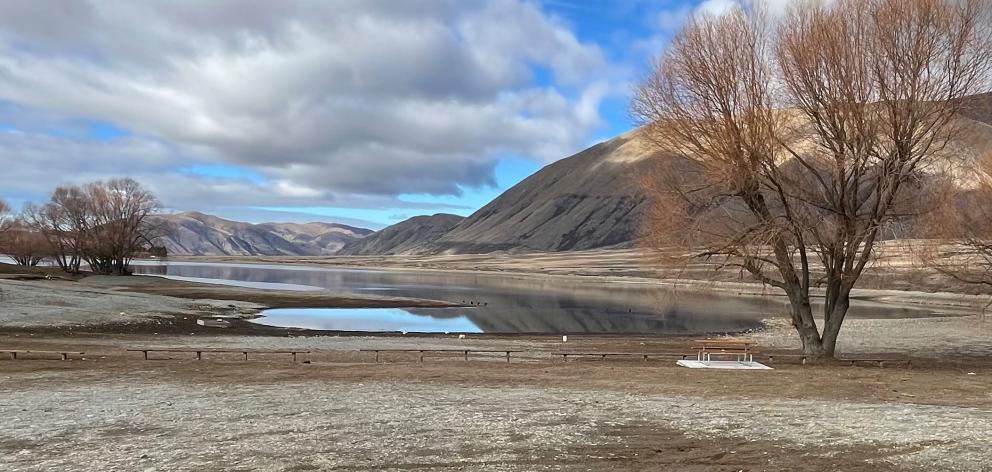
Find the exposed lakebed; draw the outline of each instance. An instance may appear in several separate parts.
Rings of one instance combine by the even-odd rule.
[[[779,297],[735,296],[727,293],[679,290],[648,283],[584,280],[573,278],[481,273],[324,268],[303,266],[182,262],[142,262],[135,266],[137,273],[263,289],[328,290],[343,294],[372,295],[424,298],[470,305],[462,308],[340,309],[270,309],[253,322],[271,326],[344,331],[392,331],[429,332],[662,334],[683,335],[742,331],[759,327],[762,319],[785,316],[786,303]],[[849,316],[867,318],[901,318],[938,316],[927,308],[902,306],[875,302],[854,302]]]

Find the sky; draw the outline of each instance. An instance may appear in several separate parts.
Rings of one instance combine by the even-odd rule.
[[[55,186],[127,176],[153,191],[169,212],[196,210],[242,221],[330,221],[377,229],[419,214],[448,213],[468,215],[540,168],[633,128],[627,109],[631,89],[682,22],[695,11],[725,12],[736,0],[346,0],[304,1],[250,0],[88,0],[64,1],[8,0],[0,5],[0,196],[14,206],[45,201]]]

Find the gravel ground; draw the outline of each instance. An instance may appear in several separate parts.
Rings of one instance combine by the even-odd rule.
[[[17,384],[35,374],[1,377],[0,390],[17,389],[0,396],[0,414],[4,419],[0,441],[0,470],[50,470],[584,470],[601,447],[624,448],[624,436],[606,432],[638,427],[673,428],[699,439],[734,437],[750,441],[760,438],[786,446],[821,451],[850,446],[872,447],[878,467],[892,463],[911,470],[981,470],[992,461],[987,443],[992,434],[992,410],[893,403],[863,403],[786,400],[725,400],[534,387],[491,387],[410,382],[302,382],[230,385],[174,383],[157,379],[152,373],[134,372],[130,379],[114,379],[85,384],[55,383],[42,388],[20,389]]]
[[[838,341],[837,351],[843,354],[894,353],[922,358],[992,358],[992,317],[975,315],[959,317],[878,320],[864,319],[845,319]],[[754,333],[749,333],[747,337],[758,341],[761,346],[768,348],[796,349],[800,346],[799,338],[788,320],[770,319],[764,321],[768,329]]]
[[[3,308],[0,312],[0,326],[21,328],[96,325],[114,323],[139,323],[174,314],[196,315],[219,312],[254,313],[261,307],[257,304],[225,300],[186,300],[158,295],[118,291],[110,288],[99,287],[71,281],[26,281],[0,280],[0,298]]]

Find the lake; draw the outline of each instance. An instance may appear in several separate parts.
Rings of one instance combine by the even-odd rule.
[[[330,290],[337,293],[357,295],[380,295],[434,299],[474,305],[466,308],[351,309],[268,309],[257,323],[273,326],[350,331],[457,332],[571,334],[649,334],[694,335],[743,331],[759,327],[761,318],[786,317],[786,300],[782,297],[737,296],[716,292],[673,290],[656,284],[637,282],[607,282],[570,277],[551,277],[487,273],[333,268],[281,265],[140,261],[135,264],[135,272],[184,280],[227,284],[262,289],[301,290]],[[854,301],[849,316],[867,318],[898,318],[939,316],[930,309],[873,302]]]

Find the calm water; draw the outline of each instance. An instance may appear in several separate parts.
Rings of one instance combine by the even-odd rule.
[[[741,331],[758,327],[760,319],[785,315],[785,300],[778,297],[746,297],[704,292],[676,291],[644,283],[615,283],[510,275],[326,268],[273,265],[193,263],[166,263],[147,261],[136,266],[136,272],[189,280],[216,282],[265,289],[315,290],[328,289],[338,293],[414,297],[477,304],[470,308],[418,309],[287,309],[269,310],[256,322],[274,326],[359,331],[533,333],[620,333],[697,334]],[[932,311],[920,308],[864,302],[855,303],[849,316],[886,318],[935,316]]]

